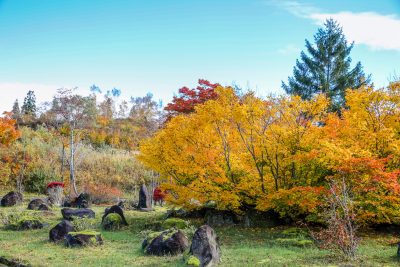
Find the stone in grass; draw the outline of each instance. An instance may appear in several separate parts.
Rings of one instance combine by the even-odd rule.
[[[89,208],[91,204],[91,197],[89,193],[81,193],[76,199],[74,202],[75,206],[78,208]]]
[[[110,214],[114,213],[119,215],[121,217],[123,225],[128,225],[128,224],[126,220],[124,215],[123,210],[119,205],[115,205],[113,206],[105,209],[105,212],[102,218],[102,224],[104,220],[109,214]]]
[[[73,220],[73,217],[88,218],[93,218],[95,217],[95,213],[93,210],[89,209],[77,209],[67,208],[63,208],[61,211],[63,218],[67,220]]]
[[[183,232],[179,230],[171,229],[166,231],[160,232],[156,232],[151,234],[146,238],[142,244],[142,249],[143,247],[145,253],[151,255],[163,256],[170,255],[175,255],[183,253],[189,246],[189,242],[187,238]]]
[[[103,239],[101,233],[93,231],[85,230],[86,231],[74,232],[69,232],[65,237],[65,242],[66,246],[70,247],[91,246],[102,245],[103,243]]]
[[[54,242],[58,242],[64,239],[67,234],[71,232],[74,232],[74,228],[73,224],[69,221],[67,220],[63,220],[53,228],[51,229],[49,233],[49,237],[50,241]]]
[[[46,202],[42,199],[36,198],[38,199],[35,199],[31,200],[29,204],[28,205],[27,209],[30,210],[39,210],[39,207],[44,204],[45,206],[46,204]]]
[[[204,226],[199,227],[194,234],[189,254],[191,255],[190,259],[194,262],[193,257],[199,260],[200,264],[197,266],[204,267],[209,267],[217,265],[220,262],[221,252],[218,242],[218,239],[214,231],[211,227],[207,225],[202,225]]]
[[[123,223],[122,219],[120,215],[116,213],[110,213],[103,219],[102,224],[103,229],[108,230],[116,230],[120,229],[123,225]]]
[[[188,222],[182,219],[178,218],[169,218],[167,219],[161,223],[161,227],[164,229],[169,229],[174,227],[178,229],[183,229],[187,228],[188,224]]]
[[[32,217],[22,217],[17,223],[12,226],[15,230],[31,230],[40,229],[44,227],[44,225],[39,219]]]
[[[23,197],[21,193],[13,191],[12,191],[8,193],[1,199],[1,206],[6,207],[14,206],[22,203],[23,199]]]
[[[149,193],[148,192],[146,185],[142,184],[142,185],[139,192],[139,202],[138,206],[140,210],[144,211],[148,211],[152,208],[151,205],[151,198]]]
[[[22,262],[19,260],[13,259],[9,259],[5,257],[1,256],[0,257],[0,265],[1,267],[3,266],[20,267],[30,267],[31,265],[27,263],[23,262]]]
[[[45,204],[41,204],[38,208],[39,211],[49,211],[50,210],[49,206]]]

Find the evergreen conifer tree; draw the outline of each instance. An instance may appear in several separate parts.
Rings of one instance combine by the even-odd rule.
[[[324,93],[330,100],[330,111],[339,112],[342,107],[345,107],[345,90],[349,88],[354,89],[370,82],[370,76],[366,77],[363,71],[363,67],[359,61],[354,68],[351,68],[351,62],[350,53],[354,44],[348,44],[340,26],[337,22],[332,19],[328,19],[325,23],[324,28],[320,28],[314,36],[315,45],[313,45],[306,39],[306,49],[309,55],[302,51],[300,56],[300,60],[296,60],[296,65],[293,70],[293,76],[288,78],[288,84],[282,82],[283,89],[289,94],[301,96],[304,99],[311,99],[315,94]]]
[[[37,110],[36,105],[36,98],[34,92],[35,91],[29,90],[24,100],[24,102],[22,106],[22,114],[27,115],[29,115],[35,117],[35,115]]]
[[[13,119],[17,120],[17,122],[19,121],[21,117],[21,113],[19,105],[18,99],[16,99],[13,105],[12,112],[12,117]]]

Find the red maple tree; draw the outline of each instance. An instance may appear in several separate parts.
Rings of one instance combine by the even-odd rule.
[[[182,113],[187,114],[193,112],[196,105],[206,102],[208,100],[217,98],[217,94],[214,89],[221,85],[217,83],[211,83],[208,81],[203,79],[199,79],[198,83],[199,85],[195,88],[191,89],[185,86],[185,87],[180,88],[178,92],[178,96],[174,96],[172,102],[167,104],[165,110],[169,112],[169,117]]]

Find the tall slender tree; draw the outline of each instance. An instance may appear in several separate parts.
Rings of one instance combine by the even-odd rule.
[[[337,22],[332,19],[328,19],[324,24],[324,28],[320,28],[314,36],[314,40],[315,44],[311,44],[307,39],[305,42],[306,49],[309,55],[302,51],[300,57],[300,59],[296,60],[296,64],[293,70],[293,76],[288,78],[288,83],[281,82],[283,89],[289,94],[298,95],[305,99],[311,99],[315,94],[324,93],[330,100],[330,110],[338,112],[343,107],[345,107],[345,91],[350,88],[354,89],[370,82],[370,76],[365,75],[360,61],[351,69],[351,62],[350,53],[353,47],[354,43],[348,44],[341,27]]]
[[[24,100],[24,102],[22,106],[22,114],[27,115],[33,116],[33,118],[36,114],[37,109],[36,104],[36,97],[34,91],[30,90],[27,94]]]
[[[21,117],[21,111],[19,105],[18,99],[16,99],[13,105],[12,112],[12,118],[17,121],[17,123],[20,121]]]

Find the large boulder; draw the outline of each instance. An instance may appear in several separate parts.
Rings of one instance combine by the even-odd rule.
[[[65,242],[66,246],[71,247],[81,246],[98,245],[102,245],[103,243],[103,239],[101,233],[93,231],[89,231],[85,230],[87,231],[75,232],[70,232],[66,235],[65,240]]]
[[[67,220],[63,220],[53,228],[51,229],[49,233],[49,237],[50,241],[54,242],[58,242],[64,239],[67,234],[71,232],[74,232],[74,228],[73,224],[69,221]]]
[[[184,252],[189,246],[189,242],[187,238],[183,232],[179,230],[172,229],[165,231],[151,234],[146,238],[142,244],[142,249],[143,247],[145,253],[151,255],[163,256],[168,255],[176,255]]]
[[[23,197],[21,193],[13,191],[12,191],[8,193],[1,199],[1,206],[7,207],[14,206],[18,204],[21,204],[23,200]]]
[[[27,217],[28,218],[24,218],[18,221],[16,226],[16,230],[31,230],[40,229],[44,227],[44,225],[40,220],[35,218],[31,218]]]
[[[89,193],[82,193],[75,199],[74,204],[74,206],[78,208],[89,208],[91,204],[91,197]]]
[[[217,265],[220,261],[221,253],[220,248],[218,243],[218,239],[214,231],[211,227],[207,225],[202,225],[204,226],[199,227],[194,234],[189,254],[191,255],[192,261],[194,256],[196,258],[200,261],[199,267],[209,267]]]
[[[114,213],[119,215],[121,219],[122,224],[127,225],[129,224],[127,222],[124,215],[123,210],[120,205],[115,205],[113,206],[105,209],[105,212],[102,218],[102,223],[103,223],[105,218],[110,214],[112,214]]]
[[[42,204],[46,205],[46,201],[45,201],[42,199],[36,198],[38,199],[35,199],[31,200],[29,204],[28,205],[27,209],[32,210],[39,210],[40,205],[42,205]]]
[[[50,210],[49,206],[45,204],[41,204],[38,208],[38,210],[43,211],[49,211]]]
[[[67,220],[73,220],[73,217],[77,217],[84,218],[84,217],[89,218],[93,218],[95,217],[95,213],[93,210],[84,208],[85,209],[83,209],[64,208],[61,211],[63,218]]]
[[[142,184],[141,189],[140,187],[139,198],[139,203],[138,208],[141,210],[148,211],[146,210],[151,209],[151,197],[149,193],[148,192],[146,185]]]

